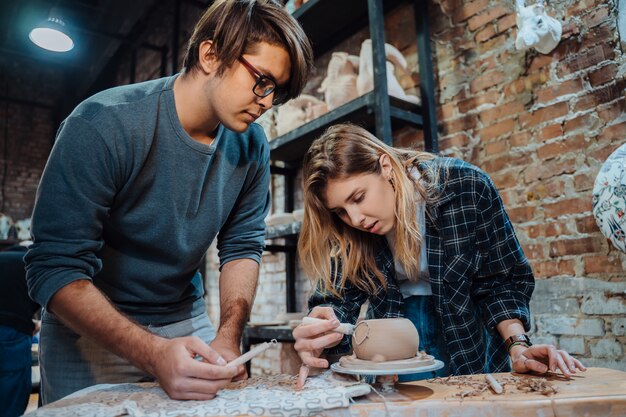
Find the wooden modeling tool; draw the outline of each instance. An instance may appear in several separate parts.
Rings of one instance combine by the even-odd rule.
[[[352,335],[354,331],[354,325],[347,323],[341,323],[337,328],[330,330],[333,332],[340,333],[346,335]],[[304,317],[302,320],[302,324],[307,325],[314,324],[322,322],[327,322],[328,320],[310,317]]]
[[[485,377],[486,381],[496,394],[502,394],[503,390],[503,388],[491,374],[486,374]]]
[[[269,342],[265,342],[255,347],[249,351],[237,358],[226,364],[226,366],[239,366],[244,364],[251,359],[256,356],[268,349],[273,345],[277,344],[277,339],[273,339]]]

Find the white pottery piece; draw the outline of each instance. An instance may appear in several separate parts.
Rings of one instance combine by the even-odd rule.
[[[13,222],[10,216],[4,214],[0,212],[0,240],[6,240],[9,238],[9,234],[12,226],[13,226]]]
[[[534,48],[539,52],[543,54],[548,54],[557,46],[560,41],[562,33],[562,26],[560,22],[546,14],[543,1],[539,0],[536,4],[532,5],[526,7],[524,0],[517,0],[517,14],[516,21],[518,28],[518,32],[515,45],[518,50],[522,50]]]
[[[393,361],[413,358],[417,355],[419,343],[419,338],[417,330],[411,321],[405,318],[389,318],[385,319],[364,320],[356,324],[352,338],[352,345],[354,353],[358,359],[367,360],[377,362]]]
[[[329,111],[334,109],[348,102],[353,100],[359,96],[356,85],[357,79],[357,71],[359,67],[359,57],[343,52],[333,52],[327,68],[327,75],[317,92],[324,93],[326,103]]]
[[[626,252],[626,143],[615,150],[603,164],[596,178],[593,189],[592,196],[592,211],[598,225],[604,236],[608,238],[616,248],[623,252]]]
[[[302,94],[298,97],[285,103],[278,108],[276,116],[276,131],[279,136],[284,134],[302,125],[327,112],[327,107],[324,102],[311,95]]]
[[[390,44],[385,43],[387,82],[389,95],[417,104],[420,102],[418,96],[406,94],[395,75],[395,68],[403,72],[407,72],[408,68],[406,60],[400,51]],[[357,90],[359,95],[363,95],[373,90],[374,86],[373,76],[374,72],[373,63],[373,52],[371,39],[366,39],[361,46],[359,61],[359,74],[357,78]]]
[[[16,221],[14,226],[16,230],[17,235],[17,239],[21,241],[27,240],[31,240],[31,218],[28,218]]]

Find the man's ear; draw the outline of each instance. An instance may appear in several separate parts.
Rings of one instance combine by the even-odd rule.
[[[381,167],[381,171],[383,175],[387,180],[391,178],[392,172],[392,167],[390,157],[385,153],[383,153],[379,158],[379,163]]]
[[[206,41],[201,42],[199,48],[199,65],[206,74],[210,74],[216,71],[218,67],[218,61],[217,56],[213,47],[213,41],[209,40],[204,40]]]

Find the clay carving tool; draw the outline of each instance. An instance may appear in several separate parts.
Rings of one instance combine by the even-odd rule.
[[[503,390],[503,388],[491,374],[486,374],[485,377],[486,380],[489,385],[496,394],[502,394]]]
[[[340,333],[346,335],[352,335],[354,331],[355,326],[349,323],[340,323],[340,325],[336,328],[330,331]],[[328,320],[310,317],[304,317],[302,320],[303,325],[307,325],[314,324],[322,322],[327,322]]]
[[[269,342],[265,342],[255,347],[249,351],[237,358],[229,362],[226,366],[239,366],[244,364],[251,359],[256,356],[268,349],[273,345],[277,344],[277,339],[273,339]]]

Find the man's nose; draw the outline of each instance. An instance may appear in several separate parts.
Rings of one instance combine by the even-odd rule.
[[[266,110],[272,109],[274,96],[274,91],[264,97],[259,97],[257,101],[262,108]]]

